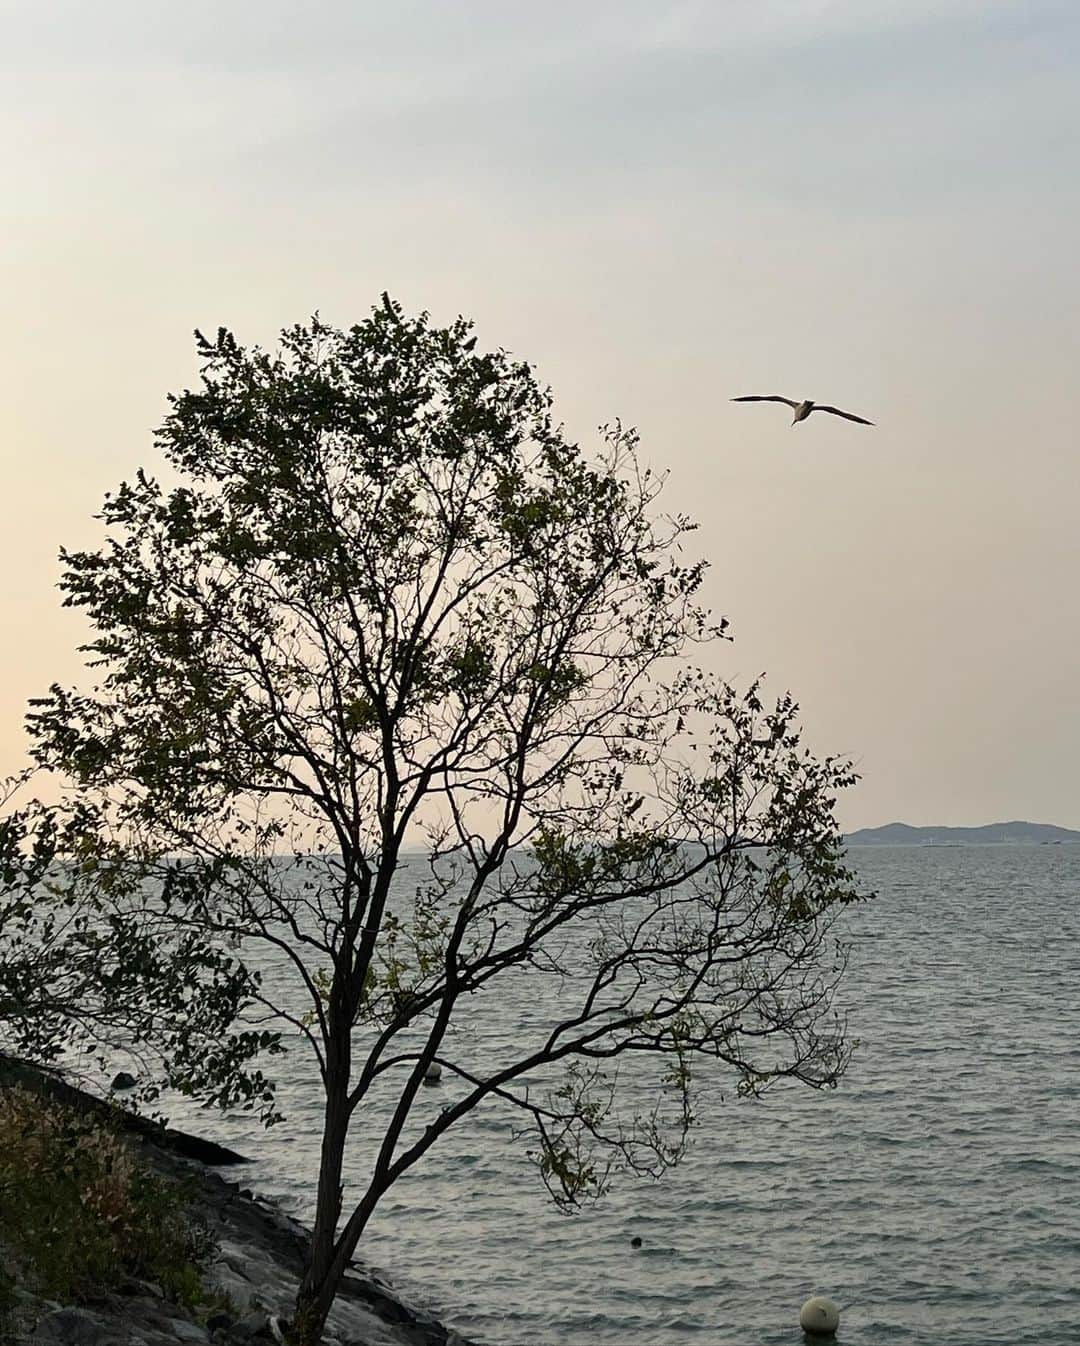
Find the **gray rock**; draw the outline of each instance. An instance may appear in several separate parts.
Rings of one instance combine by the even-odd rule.
[[[208,1342],[208,1335],[205,1329],[199,1325],[188,1320],[180,1319],[171,1319],[168,1324],[168,1328],[177,1341],[202,1344]]]
[[[172,1149],[186,1158],[193,1159],[212,1167],[249,1163],[248,1159],[229,1148],[173,1128],[167,1128],[162,1134],[163,1141]]]
[[[129,1072],[125,1071],[120,1071],[114,1076],[111,1086],[112,1090],[117,1091],[124,1091],[129,1090],[135,1087],[137,1083],[136,1077]]]
[[[211,1332],[222,1330],[227,1330],[233,1327],[234,1321],[231,1315],[225,1312],[217,1312],[210,1315],[206,1320],[206,1329]]]
[[[120,1285],[120,1293],[125,1295],[140,1296],[161,1300],[165,1297],[162,1287],[157,1283],[139,1279],[133,1278]]]
[[[100,1317],[82,1309],[68,1307],[55,1310],[44,1315],[37,1323],[32,1334],[33,1340],[45,1343],[56,1343],[60,1346],[95,1346],[112,1336]]]
[[[242,1340],[271,1339],[268,1313],[260,1312],[248,1316],[232,1327],[231,1334],[234,1338]]]

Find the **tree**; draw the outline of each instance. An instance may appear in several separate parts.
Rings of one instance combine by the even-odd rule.
[[[179,483],[167,489],[142,471],[105,501],[103,548],[64,555],[66,600],[90,618],[97,685],[83,693],[54,686],[30,717],[39,759],[88,790],[144,876],[157,873],[157,914],[201,933],[267,943],[290,968],[304,1001],[262,995],[264,1010],[285,1017],[313,1050],[326,1098],[314,1232],[292,1332],[298,1342],[317,1341],[340,1279],[377,1204],[394,1182],[483,1100],[498,1100],[519,1118],[544,1182],[570,1206],[602,1193],[619,1167],[657,1174],[678,1158],[691,1123],[694,1063],[715,1060],[745,1093],[787,1076],[819,1088],[837,1082],[849,1051],[831,1001],[844,960],[828,933],[835,910],[856,896],[833,819],[834,792],[854,779],[847,764],[803,750],[790,696],[766,707],[757,683],[740,693],[690,662],[694,651],[725,636],[696,602],[704,564],[680,559],[689,521],[656,513],[660,481],[637,461],[635,436],[618,425],[605,429],[592,457],[565,437],[532,370],[503,352],[481,353],[466,320],[441,329],[384,297],[366,321],[341,331],[316,318],[283,333],[278,352],[243,348],[226,329],[198,342],[202,384],[175,397],[157,440]],[[497,1008],[499,987],[513,974],[529,975],[550,1022],[504,1061],[481,1061],[459,1026],[463,1006]],[[343,1213],[342,1161],[352,1119],[382,1090],[393,1102],[368,1182]],[[657,1074],[651,1110],[623,1107],[623,1085],[651,1063]],[[424,878],[405,894],[402,849],[422,837],[428,856]],[[448,1085],[437,1105],[420,1087],[436,1064]]]
[[[102,1069],[112,1051],[139,1058],[144,1069],[132,1099],[153,1102],[164,1083],[222,1105],[244,1104],[273,1119],[273,1086],[252,1063],[262,1052],[279,1050],[279,1034],[233,1028],[258,986],[258,977],[223,950],[207,930],[178,924],[159,905],[157,891],[144,892],[142,868],[126,850],[116,853],[100,843],[101,818],[88,800],[49,805],[25,796],[30,774],[0,782],[0,1049],[46,1066],[73,1052],[95,1055]]]

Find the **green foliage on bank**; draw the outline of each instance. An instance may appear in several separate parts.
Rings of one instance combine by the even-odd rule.
[[[172,1301],[191,1309],[202,1300],[202,1272],[215,1251],[208,1226],[192,1208],[181,1184],[152,1171],[139,1157],[132,1142],[109,1123],[20,1088],[0,1089],[0,1241],[33,1292],[72,1302],[95,1292],[117,1288],[132,1277],[156,1283]]]

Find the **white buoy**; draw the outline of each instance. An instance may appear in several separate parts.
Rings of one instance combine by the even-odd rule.
[[[436,1083],[440,1081],[442,1073],[442,1069],[440,1064],[433,1061],[427,1065],[423,1078],[426,1083]]]
[[[812,1296],[802,1307],[799,1320],[801,1328],[808,1334],[820,1336],[833,1336],[838,1328],[840,1315],[838,1306],[826,1296]]]

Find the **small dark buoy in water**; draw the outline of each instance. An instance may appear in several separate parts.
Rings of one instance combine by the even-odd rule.
[[[441,1079],[442,1070],[441,1065],[433,1061],[427,1065],[423,1078],[423,1082],[428,1085],[438,1084]]]
[[[801,1328],[808,1334],[813,1336],[830,1337],[836,1333],[839,1323],[839,1310],[836,1304],[826,1296],[813,1296],[802,1307],[799,1320]]]
[[[638,1236],[634,1236],[631,1240],[631,1247],[636,1249],[642,1247],[642,1239]]]
[[[133,1075],[125,1071],[119,1071],[112,1081],[111,1088],[114,1091],[128,1090],[135,1087],[137,1080]]]

